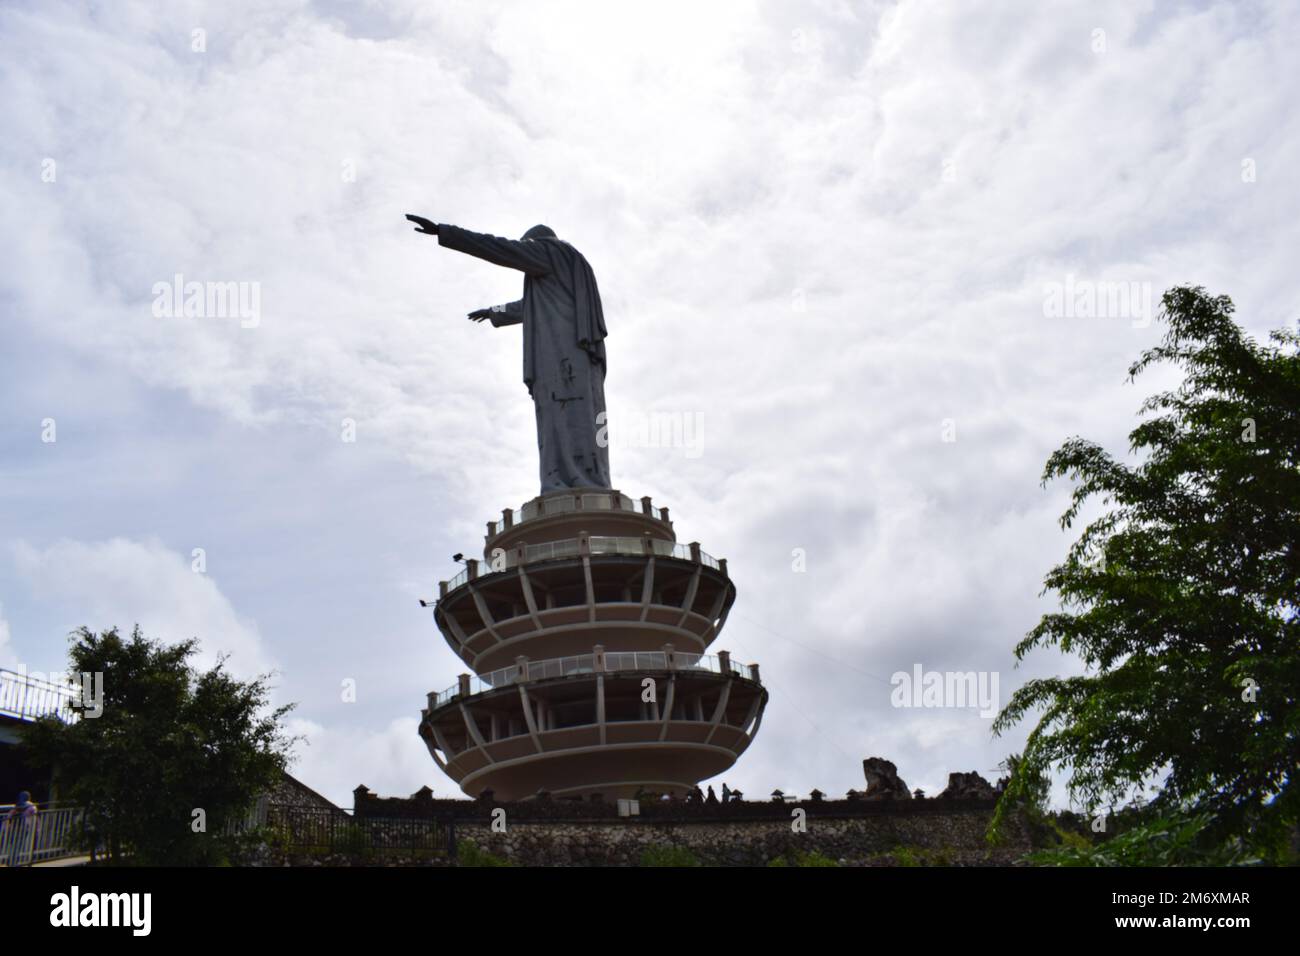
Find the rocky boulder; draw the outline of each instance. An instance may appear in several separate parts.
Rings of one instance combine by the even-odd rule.
[[[864,759],[863,768],[868,788],[862,798],[868,800],[913,799],[905,782],[899,778],[896,767],[891,761],[873,757]]]
[[[999,795],[997,790],[984,778],[976,772],[963,773],[959,772],[949,773],[948,785],[944,792],[940,794],[940,799],[991,800],[996,799]]]

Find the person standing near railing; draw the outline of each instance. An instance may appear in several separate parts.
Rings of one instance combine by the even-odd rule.
[[[16,803],[9,810],[0,826],[0,847],[3,847],[3,857],[7,866],[12,867],[21,865],[24,851],[27,850],[27,861],[30,866],[34,855],[35,840],[39,824],[37,818],[37,806],[30,801],[30,793],[22,790],[18,795]]]

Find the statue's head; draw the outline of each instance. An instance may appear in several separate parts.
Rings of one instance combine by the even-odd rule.
[[[528,229],[521,239],[557,238],[556,233],[549,227],[543,224],[539,224]]]

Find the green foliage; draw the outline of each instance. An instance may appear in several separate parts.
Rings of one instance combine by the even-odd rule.
[[[768,862],[767,866],[772,867],[836,867],[840,866],[839,862],[819,852],[820,851],[796,851],[785,856],[777,857]]]
[[[1023,821],[1032,846],[1055,845],[1059,840],[1056,825],[1049,815],[1050,777],[1040,768],[1026,768],[1022,755],[1010,754],[998,767],[1007,773],[1007,779],[1016,783],[1016,788],[1011,798],[1005,798],[986,831],[985,838],[991,844],[1000,844],[1007,840],[1006,812],[1002,807],[1014,806]]]
[[[697,867],[701,865],[697,857],[689,850],[683,847],[671,845],[651,845],[643,849],[640,858],[640,865],[644,867]]]
[[[350,823],[340,829],[336,835],[332,849],[336,853],[343,854],[355,859],[368,860],[375,856],[375,852],[367,833],[359,824]]]
[[[1060,820],[1050,817],[1045,817],[1046,822],[1058,842],[1058,846],[1080,850],[1089,849],[1093,845],[1088,838],[1076,830],[1070,829],[1063,825]]]
[[[224,671],[224,660],[202,673],[187,663],[198,647],[196,639],[169,646],[143,638],[137,626],[126,641],[114,629],[95,634],[83,627],[71,635],[70,672],[102,674],[103,714],[68,724],[50,717],[32,725],[25,741],[34,762],[53,767],[62,795],[85,808],[88,827],[103,836],[115,860],[129,851],[134,862],[147,865],[190,865],[216,863],[227,859],[234,843],[223,835],[227,821],[242,818],[254,797],[270,788],[282,774],[291,740],[284,735],[279,722],[293,705],[268,711],[266,676],[245,683]],[[192,832],[195,808],[206,812],[206,833]]]
[[[516,865],[512,862],[480,848],[474,841],[464,840],[458,842],[457,853],[457,865],[467,867],[511,867]]]
[[[922,865],[921,859],[911,848],[904,846],[898,846],[889,854],[900,867],[918,867]]]
[[[1025,768],[1023,757],[1019,754],[1010,754],[1000,765],[1000,769],[1006,772],[1008,779],[1018,779],[1018,795],[1021,808],[1034,819],[1040,819],[1046,817],[1049,811],[1049,802],[1051,782],[1049,776],[1040,768]]]
[[[292,828],[286,823],[275,823],[266,825],[253,831],[254,838],[274,850],[287,853],[293,846],[294,842]]]
[[[293,847],[293,840],[291,830],[283,824],[266,824],[244,830],[223,839],[228,852],[227,858],[231,865],[245,865],[258,858],[263,847],[267,848],[278,855],[288,855]],[[228,865],[222,861],[216,865]]]
[[[1141,408],[1144,419],[1129,435],[1136,466],[1125,465],[1091,442],[1072,437],[1048,459],[1042,481],[1068,476],[1076,485],[1061,524],[1068,529],[1095,498],[1108,509],[1085,527],[1064,561],[1047,574],[1044,589],[1059,594],[1062,610],[1045,615],[1014,650],[1019,661],[1032,649],[1054,646],[1083,660],[1085,675],[1031,680],[1016,692],[993,726],[999,734],[1035,712],[1041,712],[994,818],[994,835],[1012,811],[1034,801],[1039,778],[1055,765],[1067,770],[1070,796],[1090,812],[1152,788],[1156,812],[1203,811],[1212,815],[1208,825],[1221,841],[1238,834],[1276,854],[1298,818],[1294,770],[1300,763],[1300,456],[1300,334],[1273,331],[1270,346],[1260,346],[1232,321],[1232,301],[1188,286],[1167,291],[1162,300],[1167,335],[1130,367],[1131,379],[1154,363],[1171,362],[1186,375],[1180,387],[1150,397]]]
[[[890,862],[897,866],[905,867],[949,866],[953,864],[953,854],[951,849],[947,847],[933,849],[914,846],[898,845],[887,853],[875,855],[874,859],[881,862]]]
[[[274,834],[269,828],[263,827],[244,830],[233,834],[211,837],[214,847],[209,849],[203,861],[210,866],[234,866],[245,865],[257,857],[257,851],[264,845],[274,846]]]
[[[1234,866],[1258,864],[1260,860],[1248,851],[1243,841],[1238,838],[1223,839],[1212,831],[1213,818],[1208,812],[1193,815],[1177,814],[1163,815],[1131,828],[1109,839],[1091,843],[1075,834],[1076,839],[1057,847],[1028,855],[1025,860],[1040,866]]]

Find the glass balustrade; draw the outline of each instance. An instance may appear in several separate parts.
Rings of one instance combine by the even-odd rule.
[[[619,553],[626,554],[638,554],[645,553],[644,539],[630,536],[622,537],[593,536],[589,538],[591,554]]]
[[[529,564],[539,561],[553,560],[579,556],[579,542],[577,538],[558,541],[526,546],[525,552],[525,563]],[[507,555],[507,565],[512,567],[511,563]]]
[[[554,678],[573,675],[595,673],[594,655],[581,655],[571,657],[559,658],[528,663],[528,677],[530,681]]]

